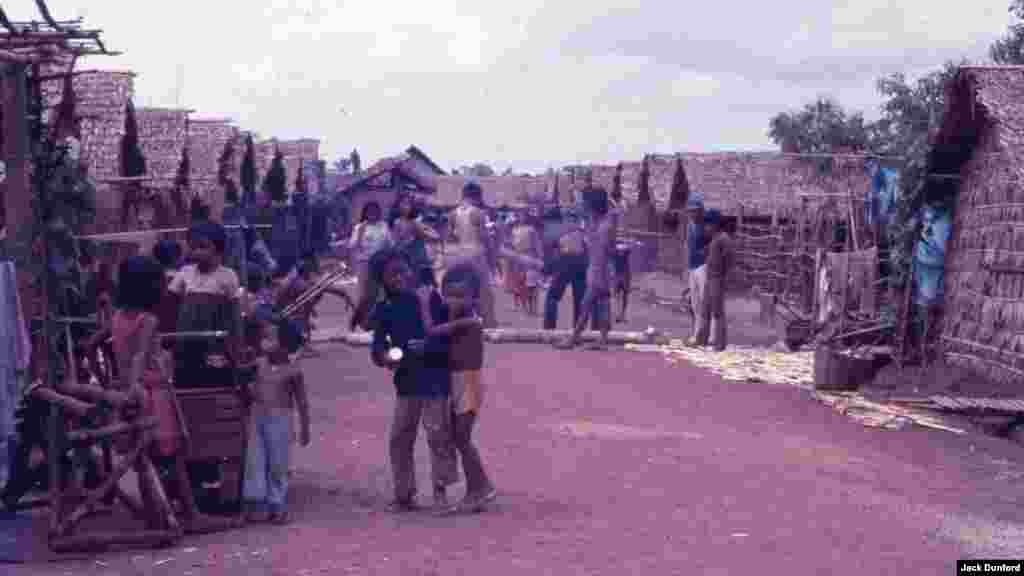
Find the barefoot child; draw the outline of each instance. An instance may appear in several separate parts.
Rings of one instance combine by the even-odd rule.
[[[447,342],[445,338],[425,340],[430,326],[441,320],[442,302],[436,290],[425,288],[417,295],[413,274],[401,253],[387,247],[373,255],[370,263],[371,281],[384,288],[386,300],[378,305],[372,316],[373,335],[371,357],[375,364],[392,370],[397,395],[389,444],[394,486],[394,500],[391,507],[396,513],[417,509],[414,450],[420,423],[424,425],[430,450],[435,506],[439,511],[448,508],[446,488],[457,480],[457,465],[450,437],[449,406],[450,382]]]
[[[289,354],[298,348],[302,336],[289,324],[276,325],[264,319],[256,319],[252,341],[259,339],[259,346],[263,355],[258,361],[259,373],[253,387],[253,402],[247,451],[244,495],[247,521],[260,521],[265,518],[274,524],[285,524],[290,520],[286,505],[292,431],[292,415],[297,409],[300,426],[300,444],[307,447],[310,443],[310,414],[303,372],[289,361]]]
[[[711,344],[716,351],[726,350],[727,342],[727,334],[725,308],[727,278],[733,264],[733,252],[731,238],[723,229],[720,214],[716,209],[706,210],[704,218],[705,234],[709,240],[706,265],[707,273],[704,304],[705,312],[702,317],[705,325],[701,327],[700,334],[706,335],[711,332]],[[702,341],[698,345],[704,345],[707,343]]]
[[[480,455],[472,440],[472,432],[478,417],[483,398],[482,368],[484,343],[482,319],[475,313],[475,306],[480,294],[480,279],[473,268],[467,265],[459,265],[446,272],[442,288],[445,299],[447,323],[434,326],[428,331],[431,337],[450,337],[449,348],[449,365],[451,369],[451,407],[453,414],[453,439],[455,447],[461,457],[466,483],[466,492],[462,501],[450,508],[448,512],[478,511],[496,498],[496,491],[484,468]]]
[[[124,260],[119,269],[118,308],[111,322],[114,356],[118,364],[121,387],[142,394],[144,411],[156,418],[158,423],[154,433],[153,455],[157,461],[170,462],[169,467],[175,480],[175,489],[168,492],[177,494],[181,502],[186,532],[206,532],[230,528],[234,525],[230,519],[209,517],[198,512],[185,460],[185,438],[173,386],[170,382],[171,372],[170,360],[159,342],[157,310],[163,295],[164,285],[164,271],[156,261],[150,258],[138,256]]]

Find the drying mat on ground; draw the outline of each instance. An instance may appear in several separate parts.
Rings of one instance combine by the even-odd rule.
[[[808,389],[813,389],[813,352],[783,352],[759,347],[729,346],[724,352],[717,352],[709,349],[685,346],[681,340],[674,340],[667,345],[645,345],[627,344],[626,349],[636,351],[662,353],[671,364],[685,360],[699,367],[707,369],[727,380],[743,382],[786,384]]]
[[[30,560],[32,555],[34,534],[33,529],[33,518],[27,514],[9,515],[0,513],[0,564],[24,563]]]
[[[940,416],[902,407],[872,402],[855,393],[828,393],[817,391],[813,396],[818,400],[830,406],[838,412],[867,427],[881,428],[893,430],[901,429],[910,424],[961,434],[967,433],[963,429],[956,427],[954,423]]]

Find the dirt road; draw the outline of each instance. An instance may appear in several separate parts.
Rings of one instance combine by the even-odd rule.
[[[110,554],[94,559],[12,567],[11,574],[471,574],[761,574],[766,568],[800,574],[951,574],[954,560],[968,556],[1022,556],[1021,458],[1009,442],[921,431],[881,431],[862,428],[787,387],[726,383],[696,368],[669,366],[658,356],[633,353],[557,352],[542,347],[506,345],[490,349],[487,374],[491,385],[479,437],[483,454],[501,490],[493,510],[470,517],[395,516],[383,510],[389,498],[389,478],[384,449],[393,393],[384,373],[368,366],[367,351],[337,345],[306,364],[314,389],[315,447],[297,452],[292,496],[296,523],[286,528],[255,526],[236,533],[190,538],[175,550]],[[421,486],[428,476],[423,443],[418,454]]]
[[[807,397],[806,391],[780,386],[729,383],[685,363],[671,367],[659,355],[624,352],[557,352],[545,346],[493,345],[488,349],[487,376],[490,385],[479,433],[479,446],[500,490],[495,508],[476,516],[438,518],[423,514],[396,516],[384,510],[391,494],[385,447],[394,391],[385,372],[370,365],[367,350],[336,345],[321,348],[322,357],[304,361],[313,396],[314,446],[296,451],[292,495],[295,523],[288,527],[252,526],[234,533],[188,538],[175,550],[125,552],[50,562],[40,553],[32,564],[3,566],[3,574],[292,575],[335,574],[427,575],[436,574],[728,574],[761,573],[826,574],[952,574],[955,559],[967,557],[1024,557],[1024,460],[1016,446],[998,439],[923,430],[888,431],[864,428]],[[421,494],[428,495],[425,445],[418,446]],[[328,307],[323,317],[329,321],[341,312]]]

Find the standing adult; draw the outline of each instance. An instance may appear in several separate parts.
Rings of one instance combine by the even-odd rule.
[[[695,345],[700,342],[706,342],[708,337],[707,330],[708,323],[704,321],[707,272],[705,267],[706,253],[706,241],[704,229],[704,204],[702,195],[695,192],[690,195],[687,205],[688,226],[687,231],[688,279],[690,303],[694,317],[694,322],[692,335],[688,341],[690,345]]]
[[[600,341],[592,347],[596,349],[603,349],[607,346],[609,333],[611,328],[611,254],[616,242],[616,230],[617,220],[609,215],[608,193],[602,188],[595,188],[589,185],[582,193],[589,215],[586,229],[587,237],[587,250],[586,289],[579,316],[573,328],[572,334],[567,340],[556,343],[556,347],[566,349],[574,347],[579,341],[588,319],[593,319],[594,328],[600,332]]]
[[[388,224],[382,218],[382,210],[380,204],[371,200],[364,205],[359,223],[355,227],[349,240],[350,258],[358,279],[358,296],[350,327],[353,331],[358,326],[368,330],[370,326],[368,322],[370,309],[378,297],[378,288],[369,269],[369,263],[373,254],[391,244],[391,239]]]
[[[576,215],[570,214],[561,225],[556,238],[551,263],[553,277],[545,298],[544,323],[544,330],[553,330],[557,327],[558,307],[567,287],[571,286],[573,294],[573,327],[577,324],[582,310],[581,305],[586,288],[588,263],[586,250],[585,232]]]
[[[473,266],[481,280],[479,310],[485,328],[493,328],[497,326],[494,291],[492,280],[492,273],[497,247],[493,245],[493,237],[488,231],[488,220],[483,208],[483,191],[479,184],[471,180],[463,187],[463,200],[452,213],[449,225],[450,244],[447,249],[446,262],[446,269],[451,269],[464,262]]]

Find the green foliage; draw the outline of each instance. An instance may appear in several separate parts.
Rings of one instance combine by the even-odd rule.
[[[880,93],[885,99],[882,109],[882,116],[875,124],[875,150],[881,154],[902,156],[903,160],[900,166],[900,192],[895,223],[888,231],[891,248],[890,256],[894,274],[891,280],[898,286],[903,286],[909,273],[911,256],[918,232],[916,216],[924,202],[924,191],[927,178],[927,159],[931,146],[931,139],[940,127],[946,99],[946,88],[955,75],[960,64],[949,62],[943,68],[932,72],[911,83],[901,74],[890,75],[879,80],[877,86]]]
[[[648,155],[644,155],[642,161],[641,170],[639,178],[637,205],[648,205],[652,204],[652,198],[650,192],[650,174],[649,159]]]
[[[463,175],[475,178],[492,177],[496,175],[495,171],[490,166],[483,163],[475,163],[470,166],[465,166],[459,170],[459,173]]]
[[[1024,0],[1013,0],[1010,5],[1009,11],[1018,21],[1011,24],[1008,29],[1006,36],[996,41],[990,48],[989,53],[992,60],[999,64],[1010,65],[1017,65],[1024,64]]]
[[[126,104],[125,132],[121,140],[121,177],[139,177],[146,174],[146,160],[140,147],[137,122],[133,103],[130,99]]]
[[[785,153],[818,154],[829,154],[843,152],[857,152],[867,150],[871,142],[871,131],[862,114],[847,111],[837,101],[827,98],[819,98],[796,112],[781,112],[769,121],[769,136]],[[807,161],[814,164],[823,172],[830,171],[833,165],[831,158],[808,158]]]
[[[354,148],[350,155],[349,161],[349,165],[351,168],[353,174],[357,174],[361,172],[361,158],[357,150]]]
[[[175,209],[179,218],[184,216],[188,210],[185,196],[190,187],[190,153],[187,144],[183,149],[171,195]]]
[[[300,160],[295,183],[295,193],[300,194],[304,194],[308,192],[308,188],[305,176],[305,163]]]
[[[894,274],[893,281],[901,286],[906,279],[917,227],[916,216],[924,201],[924,190],[931,139],[940,126],[945,105],[946,87],[956,74],[958,67],[966,62],[948,62],[944,66],[912,82],[902,74],[892,74],[877,80],[876,88],[883,99],[880,118],[874,122],[866,122],[861,114],[847,112],[835,101],[820,98],[797,112],[777,114],[770,122],[770,137],[786,152],[811,153],[832,153],[851,151],[902,158],[893,166],[900,170],[899,196],[896,223],[888,232]],[[831,168],[830,159],[810,160],[826,171]]]
[[[247,204],[255,204],[256,197],[257,175],[255,161],[255,154],[253,137],[250,133],[246,138],[245,145],[245,150],[241,167],[241,185],[244,199]]]
[[[229,205],[237,204],[239,201],[239,193],[238,186],[231,177],[235,153],[233,140],[229,139],[225,144],[218,161],[218,182],[224,190],[225,197],[225,203]]]
[[[275,152],[271,165],[263,181],[263,189],[272,202],[281,203],[286,201],[287,197],[287,178],[283,155],[278,148]]]

